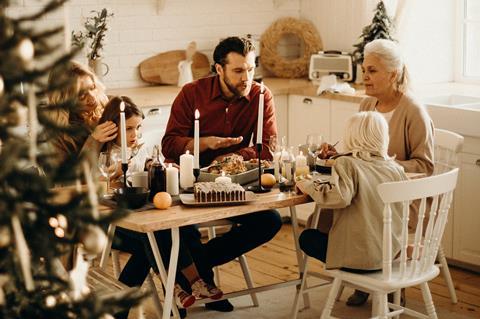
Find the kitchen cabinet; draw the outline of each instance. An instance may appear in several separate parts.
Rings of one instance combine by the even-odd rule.
[[[330,137],[329,143],[333,144],[339,141],[336,147],[337,151],[342,152],[344,149],[343,141],[342,140],[346,126],[347,120],[353,115],[358,112],[359,107],[359,103],[348,102],[336,100],[331,100],[331,114]]]
[[[460,174],[455,193],[454,209],[453,216],[453,245],[452,258],[458,261],[480,266],[480,198],[478,189],[480,185],[480,138],[465,137],[464,149],[460,156]]]
[[[306,143],[306,138],[308,134],[315,134],[322,135],[323,140],[330,140],[330,99],[296,95],[290,95],[288,99],[288,142],[289,146],[297,147],[298,145]]]
[[[277,134],[280,142],[280,138],[288,135],[288,97],[285,93],[280,95],[275,95],[274,97],[276,116],[277,130]]]

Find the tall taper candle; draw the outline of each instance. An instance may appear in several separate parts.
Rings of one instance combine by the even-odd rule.
[[[257,130],[257,138],[256,143],[258,144],[262,144],[263,132],[263,128],[264,98],[264,86],[262,81],[261,85],[261,89],[260,92],[258,110]]]
[[[123,101],[120,104],[120,125],[121,145],[121,158],[122,164],[128,164],[127,159],[127,150],[126,131],[125,114],[124,109],[125,111],[125,105]]]
[[[32,165],[36,166],[37,144],[37,137],[38,123],[35,92],[32,83],[28,87],[28,98],[29,120],[29,155],[30,161]]]
[[[199,120],[200,114],[197,108],[195,111],[194,131],[194,167],[192,168],[196,169],[200,168],[199,161]]]

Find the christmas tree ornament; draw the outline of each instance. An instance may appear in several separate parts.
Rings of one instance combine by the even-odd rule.
[[[34,46],[31,40],[27,38],[21,40],[17,46],[16,50],[17,54],[24,62],[28,62],[32,60],[34,56]]]
[[[71,291],[71,295],[74,300],[78,300],[82,298],[86,294],[89,292],[87,284],[87,275],[89,266],[88,262],[84,259],[83,254],[78,251],[75,263],[75,267],[69,272]]]
[[[11,232],[8,226],[1,226],[0,229],[0,248],[4,248],[11,244]]]
[[[0,74],[0,98],[3,94],[4,88],[4,81],[2,76]]]
[[[34,287],[33,277],[31,271],[30,253],[26,242],[20,221],[18,215],[12,215],[12,227],[14,234],[17,251],[21,266],[21,269],[25,283],[25,287],[27,291],[33,291]]]
[[[30,211],[27,215],[29,220],[32,222],[35,222],[37,219],[37,215],[34,211]]]
[[[45,298],[45,305],[49,308],[50,308],[54,307],[57,303],[57,301],[55,297],[51,295],[50,295]]]
[[[101,228],[97,226],[88,226],[85,232],[81,235],[80,241],[83,245],[83,247],[88,254],[97,254],[101,253],[105,246],[107,242],[107,238],[105,234]]]

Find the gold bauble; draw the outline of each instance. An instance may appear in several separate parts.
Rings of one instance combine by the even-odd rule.
[[[4,81],[2,76],[0,76],[0,98],[3,94],[4,90]]]

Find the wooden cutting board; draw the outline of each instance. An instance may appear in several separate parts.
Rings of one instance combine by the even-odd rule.
[[[161,53],[155,56],[149,58],[141,62],[139,66],[140,76],[143,80],[149,83],[160,84],[164,84],[177,85],[179,74],[178,67],[178,63],[186,59],[186,50],[175,50]],[[198,52],[196,52],[192,58],[192,73],[195,80],[209,75],[210,71],[210,64],[206,55]]]

